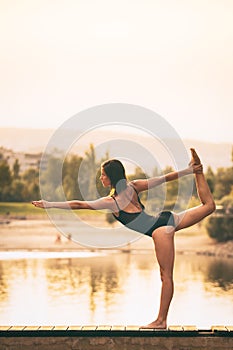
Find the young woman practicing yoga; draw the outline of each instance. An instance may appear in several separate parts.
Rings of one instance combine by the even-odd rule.
[[[211,193],[203,173],[203,168],[199,158],[195,150],[191,148],[192,158],[187,168],[180,171],[175,171],[162,176],[145,179],[140,179],[129,182],[127,180],[124,167],[120,161],[115,159],[109,160],[103,163],[101,167],[101,174],[100,179],[104,187],[109,187],[111,190],[110,195],[93,201],[82,201],[76,200],[61,202],[50,202],[45,200],[33,201],[33,205],[40,208],[81,209],[87,209],[96,210],[107,209],[112,212],[115,218],[128,228],[149,236],[153,239],[156,255],[160,270],[162,285],[161,291],[160,306],[157,318],[152,322],[140,328],[146,328],[163,329],[167,328],[167,317],[170,304],[173,294],[173,276],[174,258],[175,254],[174,249],[174,234],[177,231],[195,224],[210,214],[215,210],[215,204]],[[180,213],[176,213],[169,211],[162,211],[157,215],[153,216],[146,213],[139,197],[139,193],[160,185],[166,182],[174,180],[190,174],[194,174],[198,194],[201,204],[197,206]]]

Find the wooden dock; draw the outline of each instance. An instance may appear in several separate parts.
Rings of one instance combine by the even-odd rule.
[[[101,325],[97,326],[93,325],[49,326],[16,326],[0,326],[0,350],[95,350],[126,350],[130,349],[135,350],[193,350],[233,350],[233,326],[213,326],[209,329],[199,329],[195,326],[170,326],[167,330],[144,329],[140,329],[139,326],[109,325]]]

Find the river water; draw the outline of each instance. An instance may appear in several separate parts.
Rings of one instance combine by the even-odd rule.
[[[88,252],[0,252],[0,325],[94,325],[141,325],[147,323],[155,318],[159,306],[160,286],[160,279],[158,267],[153,253],[102,251]],[[205,328],[214,325],[233,325],[233,278],[232,259],[222,259],[192,254],[178,254],[176,258],[174,275],[175,285],[175,293],[170,309],[168,325],[195,325],[200,328]]]

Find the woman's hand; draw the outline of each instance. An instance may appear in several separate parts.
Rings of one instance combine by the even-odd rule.
[[[44,200],[41,200],[37,201],[32,201],[32,204],[36,207],[45,209],[46,208],[52,208],[52,203],[48,201]]]
[[[203,168],[202,164],[198,164],[198,165],[190,163],[189,164],[189,165],[187,169],[187,172],[190,174],[194,173],[195,174],[203,173]]]
[[[197,164],[199,165],[193,164],[190,166],[192,167],[192,171],[194,174],[198,174],[203,173],[203,168],[202,164]]]

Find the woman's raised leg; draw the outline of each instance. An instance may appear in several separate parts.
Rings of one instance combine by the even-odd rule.
[[[195,174],[195,179],[197,190],[198,195],[201,203],[201,205],[187,210],[183,212],[178,214],[173,214],[177,225],[176,230],[177,231],[184,228],[188,227],[197,223],[207,216],[214,212],[215,208],[215,203],[207,182],[203,173],[203,171],[199,171],[199,172]],[[196,158],[196,162],[200,161],[194,149],[192,152]],[[195,157],[194,160],[195,162]]]

